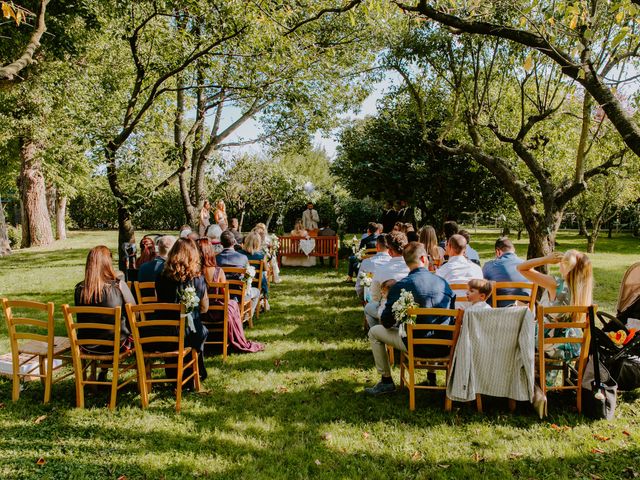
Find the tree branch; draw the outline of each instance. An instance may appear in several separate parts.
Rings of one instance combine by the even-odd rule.
[[[343,13],[348,11],[360,4],[363,0],[351,0],[348,4],[343,7],[332,8],[328,8],[320,10],[317,14],[298,23],[287,31],[284,35],[287,36],[291,34],[301,27],[320,18],[326,14],[331,13]]]

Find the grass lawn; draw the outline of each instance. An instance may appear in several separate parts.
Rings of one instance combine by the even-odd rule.
[[[148,410],[141,411],[135,387],[119,395],[116,412],[106,410],[106,393],[87,396],[87,410],[75,410],[74,383],[70,380],[53,386],[53,402],[43,407],[40,383],[28,383],[17,404],[10,401],[10,380],[0,378],[0,478],[70,479],[207,478],[235,479],[316,478],[337,479],[442,478],[629,479],[640,475],[640,391],[623,393],[615,420],[593,422],[575,414],[571,397],[550,396],[549,417],[541,422],[526,403],[519,404],[516,414],[509,414],[505,399],[485,400],[485,414],[477,414],[472,405],[454,403],[453,413],[443,413],[443,395],[418,392],[416,412],[409,412],[407,391],[380,398],[366,398],[362,388],[378,381],[368,344],[362,331],[362,312],[350,285],[344,284],[346,262],[342,262],[340,274],[329,268],[283,269],[283,283],[272,287],[272,310],[261,316],[247,336],[267,344],[265,352],[245,355],[232,354],[224,365],[218,355],[206,359],[209,376],[203,393],[185,395],[182,414],[174,414],[172,392],[155,390]],[[65,333],[59,305],[72,301],[73,287],[82,277],[87,249],[97,244],[115,245],[116,232],[72,232],[69,239],[50,248],[21,251],[0,260],[0,296],[55,301],[59,333]],[[640,258],[640,242],[628,236],[616,236],[613,240],[600,239],[593,260],[597,285],[595,297],[603,309],[614,312],[621,277],[628,266]],[[471,240],[484,260],[491,258],[496,232],[480,231]],[[559,235],[560,248],[584,248],[585,242],[571,233]],[[6,325],[0,321],[0,352],[8,351]],[[517,244],[521,255],[526,251],[525,240]]]

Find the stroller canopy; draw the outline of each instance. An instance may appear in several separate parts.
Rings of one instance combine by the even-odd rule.
[[[618,304],[618,316],[624,315],[625,317],[630,316],[625,314],[629,314],[628,310],[637,302],[640,297],[640,262],[637,262],[628,268],[623,277],[620,289]]]

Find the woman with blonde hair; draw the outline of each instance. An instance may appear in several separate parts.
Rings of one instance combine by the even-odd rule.
[[[277,259],[277,255],[271,251],[272,240],[264,223],[257,223],[252,231],[257,232],[260,236],[262,240],[262,249],[267,257],[269,265],[273,274],[273,279],[274,283],[280,283],[280,270]]]
[[[122,311],[120,339],[121,351],[133,348],[133,344],[126,318],[125,303],[137,304],[123,277],[118,276],[112,265],[113,261],[111,252],[104,244],[93,248],[89,251],[86,262],[84,280],[76,285],[74,297],[76,306],[89,306],[114,308],[120,306]],[[97,314],[78,314],[78,322],[113,324],[113,316]],[[82,329],[78,331],[78,338],[101,338],[113,340],[113,333],[104,330]],[[102,354],[107,353],[104,346],[82,345],[82,349],[90,353]],[[106,376],[106,371],[102,372]]]
[[[210,223],[210,214],[211,206],[209,201],[205,200],[199,216],[199,236],[204,238],[207,228]]]
[[[265,257],[265,253],[262,248],[262,241],[258,232],[252,231],[244,237],[243,245],[239,252],[245,255],[250,260],[258,260],[263,261]],[[263,271],[262,278],[262,292],[268,300],[268,284],[266,271]]]
[[[420,229],[419,238],[419,242],[423,244],[427,253],[429,261],[429,269],[434,270],[444,262],[444,256],[445,254],[444,249],[439,246],[436,232],[433,226],[427,225]]]
[[[221,199],[216,202],[216,209],[214,213],[214,218],[215,222],[219,225],[222,230],[223,231],[227,229],[228,225],[225,202]]]

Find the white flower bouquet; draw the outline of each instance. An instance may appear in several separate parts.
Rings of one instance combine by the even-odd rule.
[[[241,279],[245,282],[248,289],[251,288],[252,282],[255,276],[256,272],[256,268],[252,265],[247,265],[245,273]]]
[[[198,307],[200,303],[200,299],[196,293],[195,287],[191,286],[188,286],[179,292],[179,299],[180,303],[184,306],[186,314],[186,318],[188,326],[191,331],[195,331],[195,327],[192,312]]]
[[[409,309],[420,307],[415,301],[412,292],[402,289],[399,298],[392,306],[392,310],[395,319],[398,324],[402,324],[406,323],[411,324],[415,324],[416,316],[408,314]]]
[[[362,248],[355,253],[355,257],[360,261],[362,261],[366,255],[366,248]]]
[[[358,244],[359,246],[358,238],[354,235],[352,239],[349,241],[345,241],[346,244],[350,244],[352,251],[353,254],[356,255],[358,251]]]
[[[271,234],[270,237],[270,245],[269,247],[271,255],[273,256],[277,255],[278,249],[279,251],[280,244],[278,236],[275,234]]]
[[[359,281],[360,279],[360,284],[364,287],[371,287],[372,282],[373,278],[373,274],[370,272],[360,272],[358,275]]]

